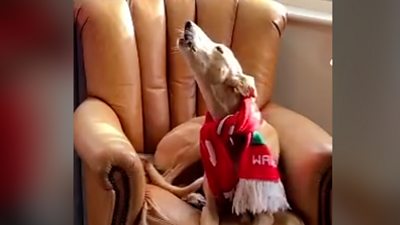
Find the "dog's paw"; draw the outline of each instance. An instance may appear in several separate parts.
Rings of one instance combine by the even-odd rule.
[[[198,193],[192,193],[183,198],[182,199],[188,203],[194,206],[195,207],[200,209],[206,205],[206,200],[204,196]]]

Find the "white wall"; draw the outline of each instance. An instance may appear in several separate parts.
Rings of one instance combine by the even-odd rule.
[[[277,77],[273,100],[306,116],[318,124],[332,135],[332,69],[330,62],[332,55],[332,27],[330,22],[315,20],[309,18],[305,20],[294,17],[290,17],[284,34],[281,46],[277,72]]]

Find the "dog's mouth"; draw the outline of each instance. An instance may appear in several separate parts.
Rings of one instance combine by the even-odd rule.
[[[185,28],[183,34],[183,35],[179,40],[179,45],[185,47],[189,49],[193,52],[196,52],[196,49],[194,45],[194,40],[193,27],[192,22],[188,21],[185,24]]]

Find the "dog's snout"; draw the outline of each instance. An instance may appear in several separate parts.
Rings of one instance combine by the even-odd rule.
[[[191,21],[187,21],[185,24],[185,30],[187,30],[191,29],[192,25],[192,22]]]

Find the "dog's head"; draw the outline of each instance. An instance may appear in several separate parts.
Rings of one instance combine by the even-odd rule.
[[[178,40],[178,45],[181,52],[182,52],[194,71],[196,76],[201,79],[206,79],[215,83],[223,82],[227,76],[234,76],[238,74],[242,74],[242,68],[231,50],[223,44],[213,42],[203,31],[203,30],[194,23],[188,20],[185,24],[183,34]]]

